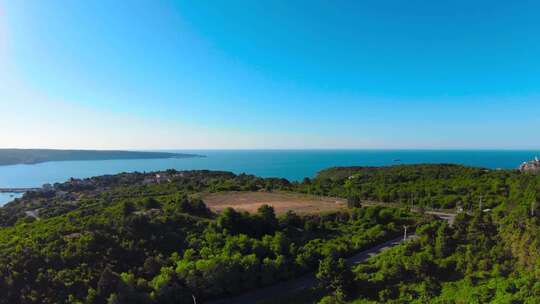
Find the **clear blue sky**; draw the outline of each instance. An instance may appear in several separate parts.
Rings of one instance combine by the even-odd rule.
[[[102,148],[143,149],[184,148],[540,148],[540,1],[158,1],[18,1],[0,0],[0,147]]]

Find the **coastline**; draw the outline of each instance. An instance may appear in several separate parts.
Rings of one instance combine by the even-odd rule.
[[[27,188],[40,187],[46,183],[62,182],[71,178],[82,178],[124,172],[147,172],[171,169],[182,170],[213,170],[228,171],[238,174],[244,173],[264,177],[286,178],[290,181],[301,181],[306,177],[312,178],[321,170],[334,167],[363,166],[373,167],[424,163],[429,164],[449,163],[481,168],[517,170],[522,162],[540,154],[539,150],[519,150],[515,151],[501,150],[480,151],[476,150],[457,151],[452,150],[352,150],[170,150],[166,152],[194,155],[195,156],[186,158],[135,159],[107,160],[58,161],[52,161],[28,165],[24,164],[0,166],[0,188]],[[393,161],[400,158],[399,164]]]
[[[0,166],[23,165],[32,165],[49,162],[72,161],[118,160],[141,159],[163,159],[186,158],[200,158],[206,156],[197,154],[172,152],[133,151],[115,150],[67,150],[45,149],[0,149]]]

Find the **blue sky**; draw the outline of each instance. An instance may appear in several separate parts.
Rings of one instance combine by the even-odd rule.
[[[103,149],[302,148],[495,148],[517,149],[540,148],[538,133],[540,129],[540,1],[146,1],[0,1],[0,147],[99,148]]]

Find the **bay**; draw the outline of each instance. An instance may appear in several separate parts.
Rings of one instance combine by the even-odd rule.
[[[3,206],[4,204],[9,202],[13,200],[22,196],[22,193],[13,193],[7,192],[9,193],[0,193],[0,206]]]
[[[0,166],[0,188],[15,187],[39,187],[45,183],[63,182],[71,177],[82,178],[100,175],[134,171],[145,172],[170,169],[185,170],[202,169],[231,171],[235,173],[246,173],[264,177],[282,177],[291,180],[300,180],[306,177],[312,177],[322,169],[334,166],[380,166],[400,164],[439,163],[451,163],[479,167],[512,169],[516,168],[523,162],[531,159],[540,154],[539,150],[167,150],[167,152],[193,153],[207,156],[203,158],[156,159],[111,160],[97,161],[71,161],[49,162],[30,165],[20,165]]]

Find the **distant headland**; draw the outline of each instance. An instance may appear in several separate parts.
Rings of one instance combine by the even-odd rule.
[[[158,152],[127,151],[113,150],[68,150],[46,149],[0,149],[0,166],[20,164],[34,164],[52,161],[77,161],[100,160],[142,159],[155,159],[205,157],[201,155],[180,153]]]

